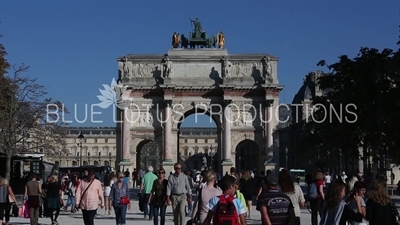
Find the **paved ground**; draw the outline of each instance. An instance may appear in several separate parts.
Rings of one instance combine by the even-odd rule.
[[[132,201],[132,208],[128,211],[127,220],[127,224],[146,225],[152,225],[154,221],[143,220],[143,213],[140,212],[138,208],[138,201],[136,200],[137,196],[138,190],[132,190],[131,196],[133,200]],[[80,212],[72,214],[68,212],[64,212],[62,211],[58,221],[62,225],[74,225],[83,224],[82,216]],[[111,216],[105,215],[104,210],[99,209],[98,214],[96,217],[95,222],[96,225],[109,225],[116,224],[112,214]],[[254,205],[252,208],[252,214],[251,218],[247,220],[249,225],[256,225],[261,224],[259,212],[255,210]],[[303,225],[307,225],[311,224],[311,215],[307,209],[301,209],[301,221]],[[173,225],[172,211],[171,207],[167,207],[166,225]],[[11,224],[29,224],[29,219],[19,218],[12,217]],[[395,202],[398,208],[400,208],[400,196],[392,196],[392,198]],[[50,219],[46,218],[40,218],[40,224],[51,224]],[[16,199],[20,202],[20,198]]]
[[[128,211],[127,220],[127,224],[146,225],[153,225],[153,221],[143,220],[143,214],[138,211],[137,201],[133,201],[132,209]],[[60,225],[74,225],[83,224],[81,213],[70,214],[66,212],[62,212],[58,220]],[[114,221],[113,215],[109,216],[105,215],[103,210],[99,210],[95,220],[95,225],[110,225],[115,224],[115,219]],[[255,211],[255,207],[253,207],[253,217],[247,220],[248,224],[255,225],[261,224],[259,212]],[[310,213],[306,210],[302,210],[301,220],[304,225],[310,224]],[[17,218],[13,217],[11,220],[11,224],[29,224],[29,219]],[[167,207],[166,225],[173,225],[171,207]],[[51,224],[50,219],[46,218],[40,218],[39,223],[42,224]]]

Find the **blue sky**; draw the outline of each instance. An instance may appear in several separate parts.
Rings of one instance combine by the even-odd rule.
[[[203,29],[209,34],[224,31],[226,38],[226,47],[229,53],[266,53],[279,57],[278,70],[279,82],[286,87],[280,96],[281,102],[290,103],[302,83],[303,76],[308,72],[318,69],[316,63],[323,58],[329,63],[334,62],[340,54],[355,56],[361,46],[380,48],[395,48],[399,33],[399,18],[400,0],[380,1],[361,0],[335,1],[284,1],[151,1],[113,1],[109,0],[97,1],[38,1],[0,0],[0,33],[4,35],[1,41],[9,53],[8,60],[13,63],[25,63],[31,67],[30,71],[27,75],[38,78],[38,82],[47,87],[52,97],[63,102],[72,112],[66,117],[73,120],[76,107],[78,119],[85,119],[84,104],[92,105],[99,102],[96,96],[103,84],[110,84],[113,77],[117,77],[117,57],[127,54],[166,54],[170,46],[171,35],[174,31],[187,34],[191,29],[189,15],[202,21]],[[94,120],[102,120],[102,123],[90,124],[90,116],[85,124],[71,123],[75,125],[113,126],[112,109],[103,110],[96,108],[103,115],[95,115]],[[200,118],[196,124],[192,116],[184,121],[184,126],[209,126],[209,118]]]

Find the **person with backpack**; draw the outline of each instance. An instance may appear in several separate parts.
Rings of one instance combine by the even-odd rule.
[[[322,215],[321,214],[320,209],[325,197],[324,194],[324,177],[322,172],[318,171],[314,173],[312,182],[309,184],[307,197],[309,202],[310,202],[311,214],[311,224],[313,225],[317,225],[318,223],[318,214]]]
[[[261,217],[262,225],[294,225],[295,221],[295,216],[294,207],[291,200],[289,196],[279,191],[277,182],[270,177],[265,180],[265,187],[258,199],[257,204],[257,210],[260,211]]]
[[[204,221],[203,225],[210,225],[212,219],[214,225],[248,225],[245,218],[246,210],[244,206],[240,200],[235,198],[234,196],[238,187],[236,183],[236,178],[232,176],[225,176],[220,180],[219,185],[222,190],[223,194],[215,197],[211,198],[206,207],[209,209],[206,219]]]

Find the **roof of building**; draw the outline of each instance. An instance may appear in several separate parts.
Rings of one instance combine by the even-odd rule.
[[[83,135],[108,135],[112,134],[115,135],[116,133],[116,128],[114,127],[69,127],[68,130],[68,134],[70,135],[74,135],[78,136],[81,131]]]

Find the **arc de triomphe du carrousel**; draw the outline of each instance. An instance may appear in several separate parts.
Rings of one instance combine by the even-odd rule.
[[[156,168],[163,167],[168,173],[173,170],[174,163],[180,162],[185,166],[182,160],[179,142],[180,125],[184,118],[195,113],[209,115],[215,122],[218,136],[217,147],[214,151],[213,159],[216,166],[215,170],[222,174],[236,166],[238,151],[250,151],[244,148],[237,149],[241,142],[247,142],[257,156],[252,159],[255,167],[249,169],[266,170],[277,170],[275,162],[279,161],[278,148],[277,143],[273,144],[273,133],[278,124],[277,108],[279,101],[279,92],[284,88],[278,84],[277,67],[278,58],[267,54],[229,54],[228,50],[224,48],[225,40],[223,32],[213,35],[207,34],[202,30],[200,20],[194,20],[194,30],[187,36],[174,33],[171,39],[173,47],[165,54],[130,54],[118,58],[119,78],[119,90],[116,97],[124,107],[118,107],[117,120],[122,122],[117,123],[117,145],[119,169],[129,168],[131,172],[141,164],[150,165]],[[146,144],[154,146],[152,151],[145,154],[141,151]],[[201,150],[197,154],[209,154]]]

